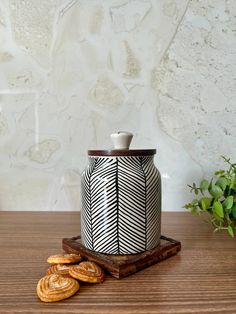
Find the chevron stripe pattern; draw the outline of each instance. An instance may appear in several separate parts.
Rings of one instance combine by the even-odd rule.
[[[119,250],[120,254],[136,253],[141,251],[145,251],[146,245],[146,217],[145,208],[146,202],[145,198],[146,190],[145,174],[141,166],[140,157],[132,157],[126,158],[122,157],[118,159],[118,193],[119,215],[118,223],[119,235]]]
[[[161,207],[161,180],[160,175],[153,163],[153,156],[139,157],[132,156],[128,157],[90,157],[90,164],[82,176],[82,212],[81,229],[82,241],[85,246],[90,249],[98,252],[110,254],[129,254],[141,252],[155,247],[159,243],[160,235]]]
[[[90,249],[93,250],[93,235],[91,225],[92,227],[92,216],[91,195],[91,175],[96,165],[97,160],[94,158],[89,158],[89,164],[85,171],[84,171],[82,175],[81,190],[82,201],[81,220],[81,239],[83,244]]]
[[[141,157],[141,161],[142,167],[144,171],[146,179],[146,249],[151,249],[158,245],[160,240],[161,232],[161,177],[159,172],[154,165],[153,160],[153,156],[148,156],[144,157]]]
[[[118,244],[119,246],[118,235],[118,229],[117,220],[118,214],[117,191],[117,162],[115,158],[99,158],[98,163],[91,176],[91,190],[92,212],[92,221],[93,243],[93,247],[95,251],[107,253],[112,254],[119,254]]]

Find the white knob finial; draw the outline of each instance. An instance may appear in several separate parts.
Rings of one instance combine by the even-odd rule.
[[[133,134],[129,132],[119,131],[119,132],[111,134],[111,141],[112,139],[114,149],[118,150],[121,149],[128,150],[132,139],[133,138]]]

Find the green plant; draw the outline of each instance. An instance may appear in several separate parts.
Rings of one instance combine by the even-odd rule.
[[[190,209],[193,214],[200,214],[204,212],[208,213],[210,217],[206,220],[215,227],[215,231],[223,230],[227,230],[228,234],[233,237],[235,233],[236,227],[236,163],[232,163],[229,158],[222,156],[223,160],[228,166],[228,170],[219,170],[214,173],[214,177],[209,181],[205,179],[201,181],[199,187],[194,183],[191,185],[187,185],[190,187],[190,191],[195,193],[198,198],[194,198],[192,202],[185,205],[183,208]]]

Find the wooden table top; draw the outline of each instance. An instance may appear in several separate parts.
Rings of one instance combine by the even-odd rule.
[[[182,251],[177,255],[120,281],[107,275],[105,282],[99,285],[87,284],[82,285],[78,294],[64,301],[48,304],[40,302],[36,294],[36,283],[44,275],[47,268],[46,258],[50,255],[55,254],[61,251],[61,238],[78,235],[80,222],[79,213],[31,212],[0,212],[0,313],[73,313],[90,314],[136,313],[187,314],[216,313],[220,314],[229,313],[236,314],[236,240],[222,234],[213,234],[210,226],[201,221],[198,217],[194,217],[187,213],[175,213],[165,212],[162,216],[162,234],[182,241]]]

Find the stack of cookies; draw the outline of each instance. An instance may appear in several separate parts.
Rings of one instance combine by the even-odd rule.
[[[81,255],[73,254],[61,254],[57,255],[53,255],[48,258],[47,261],[51,266],[47,271],[46,276],[40,279],[37,285],[37,294],[41,301],[46,302],[54,302],[68,298],[75,294],[79,290],[80,286],[79,282],[96,283],[100,283],[104,281],[104,273],[102,269],[95,263],[90,261],[82,261]]]

